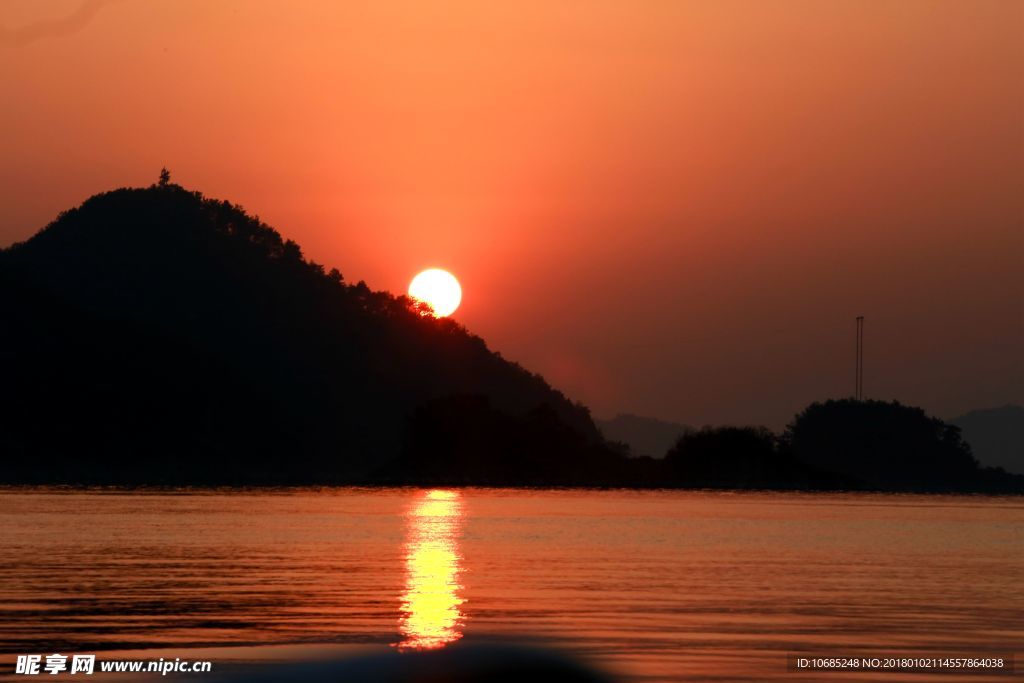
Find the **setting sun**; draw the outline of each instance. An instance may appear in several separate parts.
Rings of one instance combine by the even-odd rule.
[[[423,271],[414,277],[409,286],[408,293],[412,299],[428,304],[436,317],[445,317],[450,315],[460,306],[462,295],[461,286],[456,278],[450,273],[442,269],[433,268]]]

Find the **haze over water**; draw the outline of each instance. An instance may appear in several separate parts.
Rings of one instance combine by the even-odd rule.
[[[786,653],[960,655],[1018,652],[1024,639],[1024,505],[1018,498],[752,493],[389,489],[335,490],[113,493],[7,490],[0,498],[0,644],[5,674],[16,653],[95,652],[157,648],[162,656],[187,656],[190,647],[297,644],[364,645],[407,651],[448,646],[458,641],[528,637],[596,661],[617,676],[637,680],[815,678],[786,672]]]

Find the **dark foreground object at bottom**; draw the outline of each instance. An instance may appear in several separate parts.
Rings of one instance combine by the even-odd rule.
[[[457,644],[442,650],[425,652],[395,652],[338,660],[303,664],[271,665],[261,669],[215,679],[217,683],[341,683],[349,681],[363,683],[520,683],[526,681],[558,681],[562,683],[611,683],[612,679],[558,652],[529,646],[488,644],[484,645]]]

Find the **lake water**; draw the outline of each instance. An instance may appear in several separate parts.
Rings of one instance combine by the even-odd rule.
[[[267,652],[299,652],[272,646],[318,645],[411,652],[464,642],[514,638],[543,642],[596,663],[622,680],[815,680],[815,676],[786,671],[787,653],[1001,655],[1021,650],[1024,642],[1024,500],[1014,498],[756,493],[387,489],[345,489],[266,492],[71,492],[11,489],[0,492],[0,659],[10,674],[15,654],[155,650],[173,657],[202,648],[236,660],[258,659]],[[943,675],[942,680],[974,680],[969,676]]]

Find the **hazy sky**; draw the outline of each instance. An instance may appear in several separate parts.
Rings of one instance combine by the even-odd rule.
[[[751,422],[779,426],[810,401],[853,392],[854,316],[866,315],[865,392],[870,398],[899,399],[948,417],[972,408],[1024,400],[1024,1],[999,1],[574,1],[445,2],[67,1],[4,0],[0,5],[0,246],[27,238],[59,212],[106,188],[151,184],[164,164],[182,185],[241,204],[302,245],[307,256],[373,287],[403,292],[414,273],[430,265],[448,268],[462,280],[465,296],[457,318],[507,357],[521,362],[602,415],[625,411],[692,423]]]

